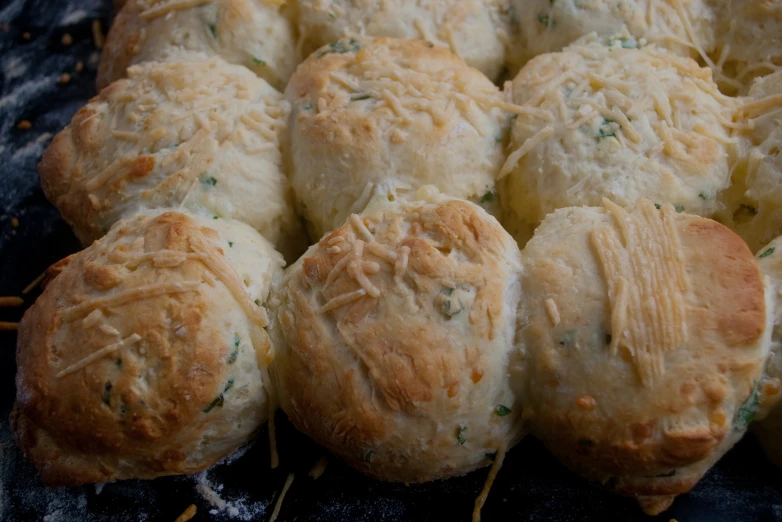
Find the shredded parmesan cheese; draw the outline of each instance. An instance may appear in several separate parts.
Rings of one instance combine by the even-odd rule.
[[[140,335],[134,333],[128,337],[116,343],[106,346],[91,354],[79,361],[67,367],[56,375],[56,378],[60,378],[80,370],[100,359],[125,347],[139,342],[142,338]]]
[[[288,491],[291,486],[294,479],[294,474],[292,473],[287,476],[287,477],[283,487],[277,500],[272,514],[268,522],[275,522],[280,512],[284,498]]]
[[[505,457],[506,451],[504,443],[498,450],[494,461],[492,465],[483,488],[480,494],[476,499],[472,516],[472,522],[480,522],[481,518],[481,511],[488,497],[491,488],[502,466]]]
[[[620,346],[626,347],[633,356],[642,384],[648,385],[664,371],[663,355],[680,346],[687,338],[685,303],[688,282],[678,234],[674,220],[675,211],[672,205],[666,204],[658,212],[650,201],[640,199],[632,213],[605,199],[604,204],[613,217],[616,227],[604,226],[593,231],[591,240],[600,260],[607,281],[612,312],[612,337],[610,349],[615,355]]]

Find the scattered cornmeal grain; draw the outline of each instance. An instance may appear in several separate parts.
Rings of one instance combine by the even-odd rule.
[[[577,398],[576,402],[579,408],[586,410],[592,410],[596,407],[596,402],[594,398],[588,395],[583,395]]]
[[[105,37],[102,29],[102,25],[100,20],[97,19],[92,21],[92,32],[93,36],[94,44],[97,49],[102,49],[104,45],[105,41]]]
[[[18,328],[19,323],[15,322],[0,322],[0,331],[16,331]]]
[[[69,33],[66,33],[62,36],[61,43],[66,46],[70,46],[73,42],[73,38],[72,37]]]
[[[26,120],[22,120],[18,123],[17,128],[20,130],[28,130],[32,128],[32,125],[30,121]]]
[[[22,34],[22,38],[25,40],[30,40],[31,38],[31,33],[27,32],[25,32]]]
[[[192,503],[174,522],[186,522],[192,519],[195,515],[197,511],[197,507]]]
[[[11,224],[13,228],[18,228],[20,224],[19,219],[15,217],[11,219]]]
[[[82,60],[78,60],[74,68],[75,71],[78,72],[82,72],[84,69],[84,63]]]
[[[59,79],[59,83],[63,85],[67,84],[69,83],[71,79],[71,75],[68,73],[63,73],[60,77]]]

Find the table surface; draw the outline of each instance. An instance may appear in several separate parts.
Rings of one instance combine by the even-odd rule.
[[[198,476],[165,478],[152,481],[127,481],[98,486],[45,489],[35,470],[15,447],[7,420],[14,395],[15,333],[0,331],[0,521],[45,520],[49,522],[89,520],[173,520],[193,502],[199,510],[194,520],[267,520],[288,472],[296,474],[278,520],[321,521],[363,520],[370,521],[469,520],[473,504],[487,474],[485,469],[460,478],[422,485],[388,484],[365,478],[330,457],[325,474],[315,481],[306,473],[325,452],[296,431],[278,414],[281,468],[270,471],[267,432],[262,430],[255,442],[230,460]],[[52,263],[79,249],[79,244],[39,189],[36,165],[45,146],[95,92],[94,78],[98,60],[92,37],[92,21],[99,20],[106,29],[113,13],[110,0],[0,0],[0,295],[16,295]],[[556,461],[539,442],[528,439],[510,451],[483,511],[483,520],[576,521],[598,520],[699,522],[704,521],[782,521],[782,473],[767,462],[753,438],[749,435],[711,470],[693,491],[679,497],[669,511],[656,518],[644,516],[632,501],[615,496],[576,477]],[[22,309],[0,309],[0,321],[18,321]],[[22,119],[32,123],[28,131],[17,128]],[[36,296],[35,292],[25,297],[25,306],[31,305]],[[68,83],[60,83],[62,73],[71,74]],[[72,39],[70,46],[62,42],[66,32]],[[80,73],[75,70],[79,60],[86,66]]]

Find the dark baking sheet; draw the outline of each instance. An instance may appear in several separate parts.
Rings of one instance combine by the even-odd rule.
[[[324,475],[315,481],[306,474],[323,452],[278,416],[281,468],[270,471],[266,430],[243,454],[197,477],[179,477],[52,490],[43,487],[36,472],[14,445],[7,421],[14,394],[15,333],[0,332],[0,521],[44,520],[48,521],[113,520],[173,521],[191,502],[199,507],[195,520],[267,520],[288,472],[297,475],[282,507],[279,520],[320,521],[380,521],[469,520],[474,500],[482,486],[487,470],[444,482],[410,486],[383,483],[362,477],[331,458]],[[50,264],[79,249],[78,242],[41,193],[35,168],[44,147],[94,92],[94,77],[97,59],[90,27],[95,19],[107,29],[112,13],[110,0],[0,0],[0,295],[17,295]],[[566,470],[537,442],[529,439],[510,452],[484,509],[483,520],[577,521],[598,520],[699,522],[704,521],[782,521],[782,473],[767,462],[750,435],[728,454],[691,493],[679,497],[670,510],[657,518],[644,517],[634,503],[587,484]],[[0,309],[0,321],[16,321],[21,317],[22,309]],[[213,505],[204,493],[204,484],[211,484],[212,489],[227,505]],[[69,84],[57,83],[62,73],[72,74]],[[17,129],[20,120],[31,121],[31,130]],[[65,32],[73,38],[70,47],[61,43]],[[74,70],[79,59],[86,65],[80,74]],[[28,307],[36,297],[35,291],[25,298]],[[12,227],[12,217],[19,220],[18,228]]]

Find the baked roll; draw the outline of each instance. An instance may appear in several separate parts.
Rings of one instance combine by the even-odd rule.
[[[364,0],[298,0],[299,26],[304,54],[309,54],[332,41],[351,36],[383,36],[404,39],[421,39],[449,49],[471,66],[476,68],[493,80],[498,77],[504,65],[509,32],[510,13],[508,0],[434,0],[420,1],[397,0],[381,2],[371,2]]]
[[[114,21],[102,52],[97,79],[98,88],[102,89],[114,81],[124,77],[129,66],[148,61],[174,61],[182,59],[182,55],[193,51],[223,58],[229,62],[247,67],[276,88],[282,90],[298,62],[294,27],[287,16],[286,0],[204,0],[183,2],[175,0],[127,0]]]
[[[70,124],[56,136],[40,162],[39,171],[44,192],[85,245],[99,238],[118,220],[144,208],[182,207],[207,216],[240,220],[255,228],[287,255],[295,252],[304,240],[300,222],[294,211],[292,194],[283,166],[283,158],[280,146],[286,129],[289,107],[276,90],[244,68],[213,58],[187,62],[147,63],[129,68],[129,78],[114,83],[77,112]]]
[[[774,311],[772,338],[771,355],[767,361],[763,379],[760,384],[758,393],[759,413],[758,418],[762,420],[753,426],[754,431],[769,459],[782,469],[782,237],[780,237],[758,250],[756,255],[762,272],[767,279],[769,302],[773,305]]]
[[[672,203],[680,211],[707,216],[713,215],[718,208],[717,193],[730,184],[728,148],[731,141],[728,127],[732,114],[732,102],[719,93],[708,69],[699,67],[695,62],[652,47],[629,50],[616,41],[607,46],[595,41],[582,41],[561,52],[539,56],[528,63],[515,78],[512,85],[513,101],[521,107],[512,125],[508,158],[499,176],[498,187],[506,227],[522,244],[530,237],[532,229],[549,213],[566,206],[599,205],[604,196],[626,206],[645,196],[657,204]]]
[[[619,2],[612,0],[511,0],[513,11],[514,44],[509,56],[516,66],[515,70],[534,57],[545,53],[558,52],[576,40],[591,33],[605,40],[609,40],[624,27],[628,33],[627,37],[621,39],[621,46],[636,47],[639,40],[670,49],[680,55],[696,58],[702,53],[713,50],[715,37],[714,33],[715,15],[708,0],[646,0],[627,2]]]
[[[285,97],[292,107],[290,130],[292,157],[291,181],[302,215],[308,220],[312,236],[317,238],[342,224],[351,213],[360,212],[373,196],[396,197],[430,183],[451,196],[490,203],[494,202],[494,179],[504,159],[503,142],[507,119],[501,108],[503,101],[499,91],[484,75],[468,66],[450,51],[423,41],[385,38],[345,38],[321,48],[300,65],[285,91]]]
[[[782,108],[782,71],[757,80],[753,85],[747,97],[738,99],[737,125],[733,135],[738,144],[733,171],[733,185],[720,196],[725,205],[720,220],[731,225],[748,243],[751,249],[756,250],[782,234],[782,143],[782,129],[779,122],[779,115]]]
[[[283,408],[297,428],[362,472],[385,481],[420,482],[460,475],[489,464],[499,451],[510,446],[520,437],[515,420],[521,412],[508,385],[507,373],[520,293],[518,247],[495,219],[473,203],[442,197],[426,187],[412,200],[398,200],[360,216],[353,213],[345,224],[323,238],[287,270],[285,280],[275,292],[277,319],[271,331],[278,349],[270,370]]]
[[[671,504],[675,496],[691,489],[709,468],[742,436],[758,410],[758,386],[770,348],[770,307],[766,307],[764,283],[757,263],[744,242],[726,227],[709,219],[676,212],[672,204],[663,204],[659,211],[650,200],[642,199],[627,210],[606,200],[603,208],[588,207],[559,209],[545,219],[523,252],[520,346],[511,381],[523,407],[524,424],[567,466],[617,493],[635,497],[647,514],[659,514]]]
[[[19,445],[39,470],[46,485],[68,485],[195,472],[207,468],[248,440],[268,417],[267,372],[271,349],[266,331],[265,307],[272,284],[282,278],[283,258],[254,230],[240,222],[210,219],[169,211],[156,214],[142,214],[116,224],[104,238],[59,264],[57,274],[20,323],[17,352],[17,395],[11,420]]]

